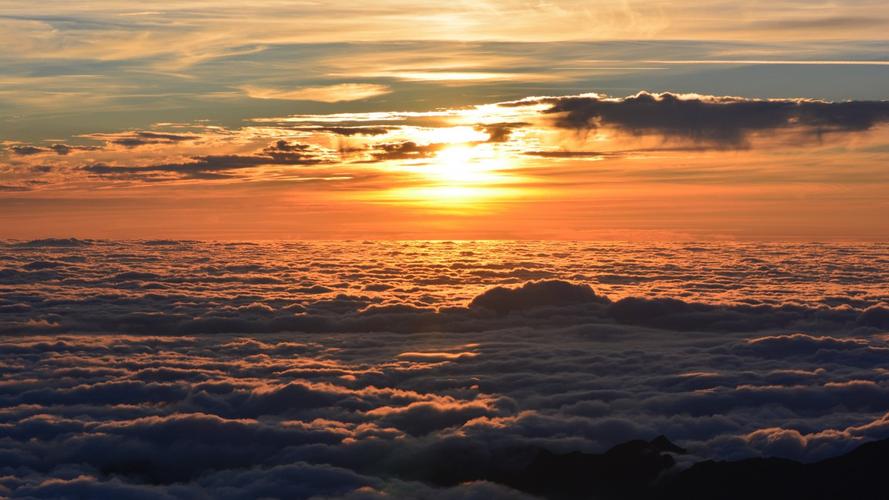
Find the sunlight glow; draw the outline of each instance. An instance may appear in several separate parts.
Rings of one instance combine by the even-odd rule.
[[[497,172],[506,166],[506,160],[491,152],[491,148],[460,146],[454,146],[445,149],[438,153],[432,164],[428,166],[425,174],[434,181],[447,184],[464,185],[494,184],[502,181],[504,176]]]
[[[428,162],[402,165],[397,168],[415,175],[417,179],[417,185],[389,190],[376,196],[375,199],[388,202],[404,203],[465,213],[481,210],[485,203],[495,199],[514,198],[522,194],[524,190],[516,185],[523,183],[523,178],[515,173],[517,166],[514,157],[509,157],[492,144],[463,144],[452,145],[441,150]]]
[[[480,142],[488,139],[488,135],[481,131],[470,126],[455,126],[451,127],[445,127],[424,129],[419,128],[411,132],[411,139],[419,143],[455,144],[475,142]]]

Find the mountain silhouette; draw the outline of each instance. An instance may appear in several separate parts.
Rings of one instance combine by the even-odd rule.
[[[754,458],[732,461],[702,461],[680,471],[673,456],[687,452],[663,436],[650,441],[635,440],[620,444],[601,454],[578,452],[556,454],[544,449],[537,449],[528,464],[518,469],[500,470],[495,466],[474,478],[497,482],[518,490],[552,500],[578,500],[582,499],[619,500],[731,500],[846,499],[853,500],[889,499],[889,490],[883,477],[889,460],[889,439],[867,443],[846,454],[814,463],[806,463],[780,458]],[[468,480],[471,473],[460,479]]]

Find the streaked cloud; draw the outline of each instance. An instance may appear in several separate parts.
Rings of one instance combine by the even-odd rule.
[[[288,90],[273,88],[268,88],[249,85],[242,88],[249,97],[257,99],[298,100],[314,101],[330,103],[354,101],[367,99],[387,94],[392,92],[391,88],[385,85],[362,83],[343,83],[326,86],[312,87],[306,87]]]
[[[414,71],[392,70],[382,72],[360,73],[356,76],[375,78],[393,78],[407,81],[454,82],[485,82],[508,81],[538,81],[557,80],[558,76],[552,75],[525,73],[494,72],[474,71],[454,71],[440,70]]]

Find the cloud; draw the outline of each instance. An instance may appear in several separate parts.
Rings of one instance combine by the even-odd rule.
[[[113,136],[94,136],[109,139],[111,143],[124,146],[130,148],[153,144],[172,144],[199,139],[198,135],[189,135],[164,133],[142,131],[137,132],[120,134]]]
[[[669,139],[681,139],[730,147],[743,147],[751,133],[783,129],[798,128],[809,134],[818,135],[833,132],[860,132],[889,121],[889,101],[860,101],[832,102],[798,99],[777,99],[761,100],[738,98],[642,92],[633,96],[618,98],[595,96],[549,98],[519,102],[513,105],[527,105],[533,103],[544,103],[552,106],[543,113],[554,115],[554,125],[563,128],[589,130],[608,126],[632,134],[657,134]]]
[[[501,122],[503,123],[484,124],[476,125],[475,129],[489,134],[489,138],[487,142],[495,143],[508,141],[515,129],[521,128],[530,125],[526,122]]]
[[[730,460],[775,455],[809,463],[844,455],[862,443],[888,438],[889,386],[883,285],[870,274],[879,245],[833,250],[806,244],[719,246],[732,260],[710,261],[706,244],[621,245],[580,242],[305,242],[91,241],[58,239],[3,243],[0,276],[0,330],[0,365],[0,484],[8,497],[110,496],[248,498],[260,496],[374,498],[518,498],[560,485],[616,497],[709,459]],[[830,252],[829,263],[847,268],[835,284],[857,290],[854,296],[824,295],[821,287],[772,287],[772,272],[784,277],[787,255]],[[669,460],[652,440],[661,434],[689,452]],[[301,152],[302,142],[266,144],[267,154]],[[823,272],[815,265],[793,278],[809,284]],[[528,271],[550,274],[546,281],[524,281]]]
[[[343,83],[333,85],[314,87],[306,87],[290,90],[285,90],[260,87],[249,85],[241,88],[249,97],[257,99],[298,100],[315,101],[329,103],[363,100],[387,94],[393,92],[388,86],[379,84],[357,83]]]
[[[566,158],[570,159],[577,158],[603,158],[612,154],[596,151],[567,151],[561,150],[559,151],[526,151],[522,153],[526,155],[547,158]]]
[[[15,144],[26,156],[7,147],[10,164],[0,171],[4,191],[45,192],[64,187],[79,201],[97,195],[121,204],[147,203],[145,196],[131,191],[135,183],[154,184],[159,192],[180,180],[212,186],[219,197],[239,196],[245,186],[234,179],[279,196],[284,182],[321,202],[323,216],[331,216],[346,204],[384,199],[387,206],[431,197],[441,202],[441,193],[459,194],[510,209],[504,214],[514,225],[520,213],[531,214],[531,202],[546,191],[554,194],[555,208],[569,202],[571,190],[606,183],[660,192],[653,184],[674,183],[699,186],[730,185],[738,217],[747,217],[763,207],[742,194],[754,186],[767,185],[785,192],[812,193],[837,183],[854,186],[858,197],[880,187],[883,174],[871,168],[881,148],[878,136],[838,138],[835,133],[870,130],[884,121],[879,102],[831,103],[799,99],[759,100],[724,97],[643,93],[618,100],[596,95],[530,98],[517,101],[429,111],[308,114],[262,119],[236,129],[202,123],[158,123],[154,129],[87,134],[78,137],[105,143],[100,146]],[[787,205],[788,216],[766,230],[816,232],[801,220],[830,207],[851,206],[835,194],[813,203]],[[676,219],[666,232],[717,224],[706,217],[692,217],[701,201],[670,208]],[[831,218],[830,235],[850,231],[874,233],[874,215],[863,214],[853,226]],[[208,198],[197,196],[160,198],[172,207],[209,203]],[[636,196],[639,209],[650,213],[663,203],[660,196]],[[824,165],[841,152],[851,164],[842,175]],[[791,149],[800,154],[772,169],[773,156],[763,154]],[[596,229],[559,229],[596,235],[615,223],[608,217],[597,219]],[[564,128],[622,130],[633,135],[566,133]],[[749,147],[753,150],[738,161],[713,150]],[[19,197],[52,213],[51,202],[36,196]],[[627,204],[603,206],[615,216],[629,216]],[[284,229],[284,218],[265,218],[260,226]],[[420,162],[436,157],[435,172],[421,170]],[[448,163],[466,161],[466,170],[452,174]],[[366,164],[393,162],[392,169],[369,168]],[[542,221],[537,220],[534,231],[554,231]],[[687,158],[681,163],[664,163],[666,156]],[[831,142],[812,139],[833,132]],[[724,231],[742,231],[740,222]],[[287,165],[319,168],[286,169]],[[281,140],[289,150],[276,148]],[[527,274],[526,279],[548,276]],[[336,196],[347,189],[351,196]],[[125,190],[126,196],[110,196]]]
[[[797,304],[798,296],[786,297],[788,304],[774,304],[772,300],[749,303],[747,294],[756,292],[753,285],[738,290],[725,278],[704,280],[689,298],[689,290],[677,289],[656,266],[645,272],[609,270],[595,276],[596,287],[563,279],[572,276],[542,264],[533,256],[512,265],[484,265],[477,255],[455,256],[451,275],[425,275],[417,269],[396,281],[391,273],[372,278],[359,271],[355,288],[338,281],[328,281],[319,273],[312,279],[292,275],[284,266],[234,265],[228,263],[196,268],[184,275],[165,269],[124,265],[111,274],[104,269],[94,269],[94,278],[84,283],[79,266],[37,266],[33,263],[58,261],[40,253],[31,254],[15,253],[23,261],[0,270],[0,280],[12,286],[72,282],[72,295],[64,301],[10,298],[9,305],[24,304],[35,308],[29,314],[9,315],[1,331],[151,333],[160,330],[178,334],[301,331],[305,332],[434,331],[475,331],[516,325],[566,327],[594,324],[629,325],[675,331],[749,332],[772,328],[815,334],[844,328],[870,331],[889,328],[888,308],[874,290],[870,298],[863,294],[854,299],[809,297],[806,304]],[[254,156],[222,158],[216,168],[236,168],[261,163],[286,164],[302,157],[307,145],[278,140]],[[484,286],[489,289],[465,295],[457,302],[442,302],[436,297],[425,297],[409,303],[393,300],[417,283],[427,286]],[[188,255],[204,246],[195,242],[170,242],[166,245],[136,243],[132,251],[152,253],[166,251]],[[189,295],[186,291],[207,286],[223,286],[228,290],[251,291],[243,300],[221,302],[203,294]],[[626,297],[613,301],[608,295],[622,296],[641,283],[658,284],[683,299],[664,297]],[[11,243],[12,247],[40,249],[63,245],[93,245],[87,240],[38,240]],[[281,289],[295,297],[294,302],[267,301],[262,297]],[[744,271],[733,270],[753,279],[761,272],[761,262],[750,261]],[[129,299],[118,294],[92,293],[106,287],[136,295]],[[105,167],[114,175],[125,175],[126,167]],[[851,275],[855,287],[871,286]],[[364,285],[386,279],[386,287]],[[141,294],[149,294],[149,303],[141,304]],[[203,175],[199,170],[179,175]],[[546,280],[517,285],[537,278]],[[313,273],[324,271],[310,267]]]
[[[469,304],[470,308],[488,309],[499,314],[550,306],[561,307],[570,306],[575,304],[596,303],[604,304],[610,302],[607,298],[600,297],[587,285],[577,285],[561,281],[543,281],[528,283],[519,288],[514,289],[497,287],[487,291],[474,298]]]
[[[439,151],[448,146],[448,144],[439,143],[425,144],[418,144],[412,141],[407,141],[396,143],[385,143],[377,145],[378,151],[372,153],[375,161],[413,159],[418,159],[432,157]]]
[[[21,144],[16,144],[8,147],[14,154],[21,156],[30,156],[47,153],[54,153],[61,156],[67,155],[73,151],[95,151],[101,148],[94,146],[74,146],[60,143],[56,143],[46,147],[40,146]]]
[[[14,145],[9,147],[9,148],[14,154],[24,156],[28,156],[38,154],[48,150],[41,148],[33,146],[25,145]]]
[[[384,135],[398,128],[394,127],[370,127],[354,126],[352,127],[323,127],[307,129],[308,130],[314,130],[331,133],[344,136],[353,136],[357,135],[372,136]]]
[[[213,155],[193,157],[191,162],[148,165],[144,166],[115,166],[98,163],[84,166],[81,170],[90,174],[106,177],[129,177],[150,180],[154,174],[172,174],[181,178],[212,179],[226,178],[229,171],[245,169],[266,165],[317,165],[327,161],[316,154],[309,145],[292,144],[284,140],[279,140],[254,155]],[[134,147],[137,143],[131,143],[126,147]]]

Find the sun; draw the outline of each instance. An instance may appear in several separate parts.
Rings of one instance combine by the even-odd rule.
[[[438,152],[426,169],[425,175],[432,181],[453,187],[477,186],[498,183],[502,177],[501,171],[506,167],[506,160],[498,156],[490,147],[479,146],[453,145]]]
[[[494,144],[458,143],[443,148],[427,161],[401,166],[415,176],[415,185],[393,189],[381,194],[383,199],[388,201],[423,206],[428,208],[458,210],[463,213],[472,208],[480,209],[489,201],[515,196],[518,190],[516,186],[521,182],[520,176],[516,174],[509,157],[500,152]]]

